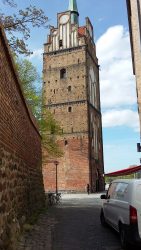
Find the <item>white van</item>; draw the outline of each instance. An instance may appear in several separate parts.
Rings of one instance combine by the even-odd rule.
[[[122,179],[118,180],[114,180],[110,185],[106,195],[101,195],[101,199],[105,200],[104,201],[101,210],[100,216],[101,224],[105,227],[107,223],[108,224],[114,228],[118,233],[119,231],[120,237],[121,245],[123,249],[128,249],[129,244],[133,244],[141,246],[141,179]]]

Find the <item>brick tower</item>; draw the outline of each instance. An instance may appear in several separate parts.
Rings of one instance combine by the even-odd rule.
[[[92,192],[99,191],[104,189],[104,185],[103,172],[104,174],[103,157],[102,128],[101,117],[100,99],[99,78],[99,68],[93,36],[93,27],[88,17],[85,26],[79,27],[79,15],[76,0],[70,0],[69,5],[69,10],[61,13],[57,13],[57,28],[51,26],[47,42],[44,46],[43,65],[43,69],[44,81],[43,88],[44,106],[53,113],[55,118],[59,123],[62,129],[62,135],[57,138],[59,143],[65,153],[62,158],[58,159],[59,163],[56,173],[56,169],[54,163],[43,163],[43,169],[44,183],[46,191],[54,191],[56,188],[56,175],[57,173],[57,187],[59,191],[72,192],[85,192],[88,183]]]

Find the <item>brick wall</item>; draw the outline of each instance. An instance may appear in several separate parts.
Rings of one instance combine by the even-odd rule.
[[[90,95],[90,93],[87,94],[89,84],[88,81],[89,79],[87,69],[93,64],[92,60],[86,52],[85,48],[79,47],[81,48],[70,49],[67,51],[62,51],[54,53],[44,54],[44,78],[43,93],[45,106],[54,116],[62,128],[62,135],[57,138],[64,154],[62,158],[58,159],[59,162],[57,175],[58,179],[58,187],[59,191],[72,192],[86,192],[86,187],[89,182],[93,191],[98,191],[103,190],[103,154],[101,126],[101,115],[99,111],[88,105],[87,99]],[[46,192],[51,191],[55,191],[56,187],[56,173],[55,164],[44,162],[43,167],[43,172],[44,184]],[[91,146],[89,129],[93,130],[89,128],[89,123],[92,112],[95,120],[95,124],[99,124],[98,133],[98,142],[99,146],[97,159],[94,158],[94,150]],[[60,79],[60,71],[62,68],[66,68],[67,77],[63,79]],[[100,101],[98,98],[98,108],[100,111]],[[72,107],[72,112],[68,112],[68,107]],[[98,68],[94,65],[97,71],[97,79],[98,77]],[[99,89],[97,89],[97,96],[99,96]],[[71,91],[67,90],[70,85]],[[66,141],[68,145],[65,145]],[[97,168],[99,172],[97,174]]]
[[[132,56],[133,64],[133,71],[136,77],[136,83],[137,99],[139,116],[140,124],[140,140],[141,138],[141,0],[136,1],[132,0],[128,0],[130,1],[127,1],[128,13],[129,23],[129,27],[131,43]]]
[[[88,144],[88,140],[87,135],[84,135],[83,137],[78,134],[78,136],[67,136],[67,143],[65,146],[65,140],[59,140],[59,144],[62,149],[64,153],[64,156],[58,160],[59,163],[57,169],[57,177],[58,181],[57,186],[59,191],[66,192],[86,192],[86,187],[89,182],[89,165]],[[49,164],[44,163],[43,169],[44,183],[46,192],[47,191],[55,191],[56,187],[56,168],[54,163],[47,163]]]
[[[59,123],[62,129],[63,135],[58,137],[58,142],[64,153],[63,157],[59,159],[58,172],[58,187],[59,191],[72,192],[85,192],[87,184],[90,182],[89,157],[88,130],[88,117],[87,113],[86,90],[86,79],[85,50],[81,48],[80,49],[72,50],[65,52],[47,55],[44,55],[44,87],[43,85],[44,100],[47,107]],[[52,163],[48,164],[44,162],[43,167],[44,186],[46,191],[55,191],[56,187],[56,172],[55,165]],[[67,78],[62,80],[60,77],[60,71],[64,66],[67,70]],[[70,105],[72,109],[72,112],[67,112]],[[67,90],[70,85],[71,87],[71,91]]]
[[[34,117],[29,110],[22,94],[20,85],[9,50],[5,35],[1,27],[0,28],[0,249],[8,249],[8,245],[14,245],[14,240],[16,235],[19,231],[22,223],[36,212],[44,206],[44,194],[41,163],[41,138],[39,134],[36,122]]]

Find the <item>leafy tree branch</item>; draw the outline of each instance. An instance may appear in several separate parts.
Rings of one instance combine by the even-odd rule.
[[[3,25],[5,29],[8,33],[9,39],[9,43],[13,51],[21,54],[25,54],[28,55],[32,53],[28,48],[26,42],[30,36],[31,26],[34,28],[35,27],[43,27],[47,28],[48,18],[44,13],[43,9],[39,9],[34,6],[31,5],[24,10],[19,10],[17,14],[10,15],[6,15],[2,12],[0,12],[0,21]],[[11,7],[16,7],[16,4],[14,0],[3,0],[3,4],[7,4]],[[22,38],[19,38],[19,34],[22,35]]]

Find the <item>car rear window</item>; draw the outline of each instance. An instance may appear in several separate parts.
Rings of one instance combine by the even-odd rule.
[[[115,192],[117,184],[118,183],[112,183],[109,188],[108,193],[107,197],[108,195],[108,199],[112,198],[110,199],[113,199],[115,196]]]
[[[126,192],[127,194],[128,183],[117,183],[115,182],[111,184],[110,187],[108,191],[108,198],[115,199],[124,199]]]
[[[128,183],[118,183],[118,184],[115,191],[115,198],[118,199],[124,198],[125,194],[127,193]]]

